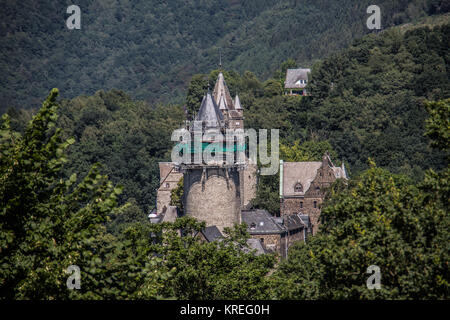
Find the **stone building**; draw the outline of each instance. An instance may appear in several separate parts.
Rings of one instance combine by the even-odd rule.
[[[236,223],[240,223],[240,209],[249,207],[251,201],[256,195],[257,164],[250,164],[245,156],[242,163],[237,163],[237,156],[234,156],[235,162],[227,164],[226,159],[219,159],[218,163],[184,164],[176,165],[170,162],[160,162],[160,186],[157,192],[157,214],[162,213],[170,204],[171,191],[176,187],[179,180],[184,176],[183,182],[184,196],[183,202],[185,213],[205,222],[209,225],[216,225],[221,231],[225,227],[231,227]],[[244,129],[244,121],[243,110],[238,94],[233,100],[227,86],[222,71],[218,76],[213,92],[206,92],[194,121],[202,123],[202,133],[209,133],[209,137],[202,138],[202,149],[214,143],[210,136],[216,132],[224,134],[226,129]],[[193,123],[188,123],[187,129],[193,131],[194,127]]]
[[[247,224],[249,233],[252,238],[260,241],[265,250],[269,252],[278,252],[282,258],[286,258],[288,249],[295,241],[306,241],[307,237],[311,233],[309,217],[306,215],[294,214],[282,217],[274,217],[265,210],[259,209],[255,209],[251,210],[241,210],[242,220]]]
[[[172,162],[159,162],[160,180],[160,185],[157,191],[157,209],[156,214],[160,214],[164,212],[170,206],[171,196],[171,191],[176,188],[178,183],[183,176],[183,174],[176,168]]]
[[[280,161],[280,216],[282,217],[291,215],[297,213],[308,215],[311,219],[313,234],[317,232],[319,224],[319,219],[322,203],[325,196],[325,190],[338,178],[348,179],[344,164],[340,167],[336,167],[331,160],[329,154],[325,153],[322,158],[322,161],[306,162],[286,162]]]
[[[287,69],[285,83],[284,81],[285,94],[299,94],[306,95],[305,87],[308,81],[308,74],[312,71],[309,69],[297,68],[299,69]]]
[[[322,161],[310,162],[280,162],[280,213],[276,217],[271,215],[265,210],[251,208],[251,201],[256,195],[258,165],[250,163],[246,157],[237,159],[238,146],[235,141],[215,142],[215,134],[224,132],[228,129],[244,129],[244,110],[237,94],[233,100],[226,84],[223,74],[219,74],[212,93],[208,90],[203,99],[194,122],[186,122],[186,129],[192,137],[199,128],[202,134],[200,150],[193,145],[185,146],[191,160],[199,153],[212,146],[223,148],[224,154],[209,161],[180,163],[160,162],[160,186],[157,193],[157,208],[151,215],[151,222],[173,221],[180,213],[170,205],[171,192],[183,176],[183,201],[184,213],[206,223],[206,229],[199,233],[198,237],[204,241],[217,241],[225,227],[231,227],[244,221],[247,225],[251,238],[248,243],[259,255],[268,252],[277,252],[282,257],[286,257],[288,248],[296,241],[306,241],[309,235],[315,234],[318,230],[320,210],[325,194],[324,190],[339,178],[348,179],[344,165],[337,167],[333,164],[328,153],[323,154]],[[287,82],[297,81],[298,72],[288,72],[295,69],[288,69]],[[301,77],[307,79],[308,69],[301,69]],[[233,153],[232,161],[226,157],[226,153]],[[299,88],[307,84],[302,81]],[[234,148],[229,149],[230,143]]]

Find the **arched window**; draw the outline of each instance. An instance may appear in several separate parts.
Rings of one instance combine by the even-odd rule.
[[[300,201],[300,208],[303,208],[303,201]]]
[[[294,191],[297,192],[303,192],[303,187],[301,183],[297,182],[294,187]]]
[[[317,208],[317,201],[315,201],[313,202],[314,208]]]

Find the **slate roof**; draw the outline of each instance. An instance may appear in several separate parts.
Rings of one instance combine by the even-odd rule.
[[[223,96],[224,95],[220,96],[220,99],[218,104],[219,110],[226,110],[228,109],[224,98]]]
[[[286,74],[285,84],[285,88],[290,89],[300,89],[304,88],[307,84],[299,83],[297,82],[300,80],[308,80],[308,74],[312,71],[308,68],[304,69],[302,68],[298,68],[300,69],[287,69]]]
[[[336,178],[341,178],[348,179],[348,177],[344,165],[340,167],[335,167],[328,154],[325,154],[323,159],[326,161],[302,162],[283,162],[283,196],[302,196],[309,190],[311,183],[315,178],[317,174],[317,170],[322,166],[322,163],[326,163],[333,171]],[[303,191],[301,192],[295,192],[295,186],[298,182],[302,185]]]
[[[217,104],[221,96],[223,96],[225,100],[228,109],[233,110],[235,109],[234,104],[227,86],[222,72],[220,72],[216,81],[213,93],[214,99]]]
[[[241,105],[240,100],[238,96],[239,95],[236,95],[234,103],[234,106],[236,110],[241,110],[243,109]]]
[[[304,195],[308,190],[312,182],[315,178],[317,174],[317,170],[322,166],[322,162],[283,162],[283,195]],[[297,183],[301,183],[303,188],[303,192],[295,192],[294,188]]]
[[[241,214],[242,222],[245,222],[247,224],[249,233],[252,234],[268,234],[281,233],[286,231],[284,226],[276,222],[275,218],[270,215],[270,213],[265,210],[261,209],[256,209],[252,210],[242,210]]]
[[[217,227],[218,226],[208,226],[210,227],[205,227],[201,232],[205,238],[208,242],[211,242],[223,237],[222,233],[220,231]]]
[[[221,123],[224,119],[222,114],[219,109],[210,92],[208,91],[206,95],[203,99],[199,110],[196,116],[195,120],[204,122],[207,128],[219,128],[221,125]]]
[[[286,216],[284,217],[285,221],[285,225],[289,231],[305,227],[305,224],[304,224],[302,219],[296,214],[294,214],[292,215]]]
[[[311,222],[309,216],[304,214],[297,214],[297,215],[302,221],[305,227],[311,232]]]
[[[266,251],[263,246],[260,240],[258,239],[253,238],[249,238],[247,241],[249,248],[244,248],[243,252],[248,252],[252,250],[256,250],[255,255],[258,256],[266,253]]]

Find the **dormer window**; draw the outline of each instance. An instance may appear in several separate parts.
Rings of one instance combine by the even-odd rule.
[[[250,229],[253,230],[256,228],[256,225],[253,221],[250,226]]]
[[[297,192],[303,192],[303,187],[301,183],[297,182],[294,187],[294,191]]]

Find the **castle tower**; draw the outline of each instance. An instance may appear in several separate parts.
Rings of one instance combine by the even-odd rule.
[[[236,144],[235,140],[223,141],[217,139],[217,134],[221,133],[225,138],[225,131],[228,126],[228,120],[222,110],[226,111],[231,104],[227,100],[226,94],[227,88],[216,83],[216,87],[222,94],[218,97],[222,108],[219,108],[212,94],[208,91],[203,100],[194,122],[188,126],[192,138],[200,132],[201,136],[201,148],[195,147],[193,141],[190,150],[191,160],[198,159],[199,154],[206,150],[214,150],[211,155],[220,150],[223,155],[218,152],[219,156],[208,159],[179,164],[179,168],[184,175],[184,209],[186,214],[205,222],[207,226],[217,226],[222,232],[225,227],[232,227],[240,222],[241,196],[240,171],[244,168],[244,164],[237,163]],[[227,153],[233,152],[233,162],[226,158]],[[231,144],[234,148],[226,148]]]

